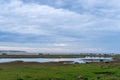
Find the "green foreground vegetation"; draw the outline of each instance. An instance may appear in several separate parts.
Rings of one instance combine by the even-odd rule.
[[[58,65],[60,66],[56,65],[52,66],[46,65],[24,65],[14,66],[16,65],[10,66],[1,66],[0,64],[0,80],[120,80],[120,66],[114,66],[110,64],[109,65],[99,64],[101,65],[97,64],[73,64],[69,65],[71,64],[68,64],[64,65]]]

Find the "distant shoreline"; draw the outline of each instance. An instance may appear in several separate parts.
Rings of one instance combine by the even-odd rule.
[[[83,58],[85,56],[77,55],[0,55],[0,58]]]
[[[92,57],[115,57],[112,55],[82,55],[80,54],[76,55],[78,54],[72,55],[74,54],[71,54],[67,55],[0,55],[0,58],[83,58],[87,56]]]

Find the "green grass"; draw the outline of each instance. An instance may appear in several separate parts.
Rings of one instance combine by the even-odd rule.
[[[24,67],[25,66],[14,67],[16,66],[12,67],[0,67],[0,80],[120,80],[120,68],[119,66],[117,67],[100,66],[96,65],[95,67],[95,65],[87,64],[83,64],[81,65],[77,65],[61,66],[30,66],[32,67],[28,66]],[[95,72],[113,72],[115,73],[110,75],[104,74],[95,74]],[[85,79],[78,79],[78,76],[81,76]]]

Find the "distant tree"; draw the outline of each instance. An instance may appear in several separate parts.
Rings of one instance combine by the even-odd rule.
[[[43,53],[39,53],[39,55],[43,55]]]
[[[2,55],[7,55],[7,53],[2,53]]]
[[[109,57],[109,54],[103,54],[103,57]]]

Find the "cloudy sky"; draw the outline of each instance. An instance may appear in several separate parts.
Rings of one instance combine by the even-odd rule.
[[[36,52],[49,52],[62,53],[60,52],[67,53],[72,52],[76,53],[83,52],[92,52],[119,53],[120,51],[120,44],[119,46],[120,38],[120,0],[0,0],[0,50],[24,50]]]

